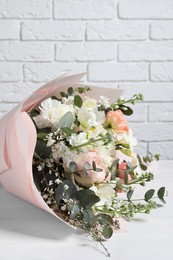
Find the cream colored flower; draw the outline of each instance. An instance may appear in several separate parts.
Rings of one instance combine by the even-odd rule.
[[[114,189],[116,185],[115,184],[107,183],[103,183],[99,184],[100,185],[90,187],[90,190],[93,190],[100,199],[100,200],[97,204],[96,202],[96,206],[102,206],[106,205],[107,206],[111,206],[112,204],[112,200],[115,194],[115,190]]]
[[[90,109],[91,109],[91,110],[96,108],[97,107],[97,103],[95,99],[90,98],[86,98],[84,102],[83,103],[83,107]]]
[[[79,109],[78,112],[78,119],[83,128],[90,128],[90,127],[95,125],[96,124],[97,124],[96,120],[96,116],[94,112],[88,110],[87,108],[83,107]]]

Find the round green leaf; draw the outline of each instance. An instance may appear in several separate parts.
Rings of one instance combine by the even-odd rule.
[[[153,189],[151,189],[146,192],[144,197],[146,202],[148,202],[153,196],[155,192],[155,190]]]

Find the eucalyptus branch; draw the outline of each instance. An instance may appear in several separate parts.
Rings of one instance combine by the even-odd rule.
[[[140,94],[134,94],[131,98],[127,100],[120,98],[114,103],[112,104],[111,105],[112,108],[118,108],[118,107],[123,105],[127,103],[136,104],[137,101],[143,101],[143,95],[139,93]]]

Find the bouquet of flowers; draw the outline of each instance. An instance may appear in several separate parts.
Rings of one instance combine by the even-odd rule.
[[[70,81],[66,81],[57,96],[55,92],[50,93],[31,105],[27,106],[28,102],[25,102],[25,110],[32,121],[32,126],[36,131],[36,135],[34,149],[32,155],[32,163],[30,162],[32,169],[32,190],[35,183],[34,192],[30,189],[32,195],[37,190],[40,197],[47,206],[46,210],[54,214],[67,223],[72,226],[81,228],[90,234],[95,240],[99,241],[109,255],[108,251],[105,247],[103,241],[110,238],[115,230],[121,228],[119,218],[131,218],[137,213],[148,213],[153,209],[157,207],[157,202],[152,198],[156,191],[153,189],[148,190],[140,201],[133,200],[133,193],[137,186],[144,186],[146,182],[153,180],[153,174],[149,169],[150,163],[154,160],[158,160],[160,156],[150,154],[145,157],[136,154],[134,150],[137,141],[127,123],[126,116],[130,116],[133,112],[132,108],[128,104],[133,105],[144,98],[141,94],[136,94],[128,100],[118,97],[112,103],[106,95],[101,95],[98,99],[92,98],[92,87],[80,84],[70,84]],[[161,187],[157,192],[157,196],[164,204],[165,187]],[[45,88],[38,93],[45,94]],[[5,161],[8,163],[8,155]]]

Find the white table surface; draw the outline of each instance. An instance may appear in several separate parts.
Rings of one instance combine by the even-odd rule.
[[[101,246],[95,242],[91,241],[86,234],[79,230],[74,230],[49,214],[22,200],[7,193],[0,186],[0,260],[63,260],[70,259],[68,260],[108,259],[105,254]],[[141,260],[145,259],[162,260],[173,260],[173,161],[159,161],[157,172],[155,176],[155,181],[151,182],[151,187],[158,188],[165,185],[169,194],[166,199],[167,203],[166,206],[157,209],[148,215],[141,215],[129,222],[124,222],[127,228],[127,232],[114,234],[112,238],[105,243],[111,254],[109,259],[126,260]]]

